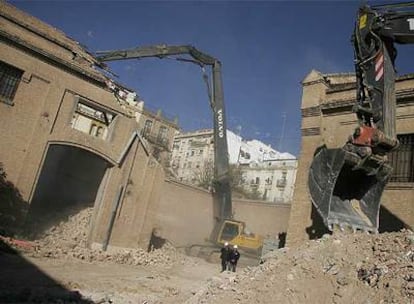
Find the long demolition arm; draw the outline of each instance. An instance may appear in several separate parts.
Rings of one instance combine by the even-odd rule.
[[[386,154],[398,146],[398,141],[396,137],[395,114],[396,108],[395,85],[395,71],[394,64],[397,53],[394,47],[394,43],[405,44],[414,43],[414,12],[406,10],[414,5],[407,3],[372,7],[366,6],[360,8],[354,33],[355,68],[357,81],[357,103],[354,109],[358,118],[359,126],[355,131],[345,149],[358,155],[361,159],[356,165],[371,174],[375,174],[377,169],[386,161]]]
[[[209,55],[203,53],[194,47],[189,45],[174,46],[162,45],[155,45],[153,46],[139,47],[131,49],[98,52],[97,59],[102,62],[132,59],[137,59],[149,57],[164,58],[169,56],[184,55],[189,55],[193,59],[182,60],[192,62],[201,66],[212,66],[212,87],[213,93],[210,101],[213,112],[214,118],[214,183],[215,203],[218,204],[215,216],[220,220],[232,218],[232,210],[231,191],[229,171],[229,161],[226,130],[227,130],[225,115],[223,87],[222,88],[221,62]]]
[[[331,230],[337,225],[341,227],[347,226],[355,230],[378,231],[380,203],[382,194],[391,174],[392,170],[387,158],[389,152],[397,148],[398,144],[396,133],[396,118],[395,75],[394,62],[397,54],[393,44],[405,44],[414,43],[414,20],[413,3],[400,3],[391,5],[371,6],[363,6],[359,9],[353,36],[357,90],[356,103],[353,109],[358,119],[358,126],[342,148],[330,149],[325,146],[320,147],[316,152],[309,171],[309,189],[312,201],[327,227]]]

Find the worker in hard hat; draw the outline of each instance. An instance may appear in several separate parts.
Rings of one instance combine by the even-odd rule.
[[[236,271],[236,267],[239,259],[240,258],[240,254],[238,250],[238,246],[236,245],[234,245],[233,248],[230,253],[230,257],[229,262],[230,270],[234,272]]]
[[[231,249],[228,242],[225,242],[224,245],[225,246],[221,248],[221,254],[220,256],[221,260],[222,272],[228,269],[230,270],[229,261],[230,257]]]

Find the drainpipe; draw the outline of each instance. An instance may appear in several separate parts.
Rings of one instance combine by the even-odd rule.
[[[115,219],[118,209],[120,201],[124,188],[122,185],[119,189],[114,201],[113,200],[112,209],[110,220],[103,245],[102,249],[105,251],[107,250],[107,246],[108,246],[112,231]]]

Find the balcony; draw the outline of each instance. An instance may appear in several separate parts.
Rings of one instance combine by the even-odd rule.
[[[148,140],[151,144],[155,145],[167,151],[169,151],[169,142],[167,138],[160,138],[160,137],[147,134],[143,134],[143,137]]]
[[[259,188],[259,184],[257,183],[251,183],[250,186],[250,188],[254,189],[258,189]]]
[[[286,187],[287,183],[287,180],[285,179],[278,179],[277,182],[277,187],[282,188]]]

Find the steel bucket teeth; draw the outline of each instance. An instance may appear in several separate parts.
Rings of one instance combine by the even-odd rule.
[[[384,166],[374,175],[369,175],[364,171],[360,169],[354,170],[352,165],[347,164],[346,159],[351,159],[356,157],[343,149],[328,149],[324,146],[316,151],[312,164],[310,167],[308,183],[312,203],[313,203],[328,229],[332,231],[334,225],[345,226],[349,226],[353,230],[361,230],[369,232],[377,232],[381,196],[385,186],[391,170],[389,166]]]

